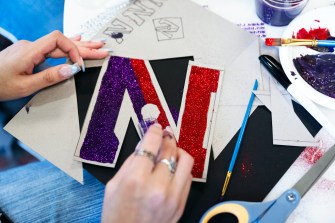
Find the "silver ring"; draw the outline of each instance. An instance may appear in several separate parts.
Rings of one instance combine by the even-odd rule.
[[[160,159],[160,163],[162,163],[168,166],[170,173],[173,174],[175,173],[177,164],[175,158],[172,156],[169,160],[165,158],[161,160]]]
[[[156,161],[156,155],[155,155],[151,152],[141,148],[140,148],[136,150],[135,151],[134,155],[137,156],[143,156],[149,158],[153,163],[154,165]]]

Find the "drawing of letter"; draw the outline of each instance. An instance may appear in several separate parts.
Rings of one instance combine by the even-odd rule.
[[[162,7],[163,6],[163,2],[168,0],[149,0],[149,2],[150,2],[157,6],[158,7]]]
[[[178,17],[168,17],[164,18],[154,19],[153,21],[157,36],[158,41],[167,40],[179,39],[183,38],[184,33],[183,35],[182,19]]]
[[[146,6],[140,1],[135,1],[133,5],[130,5],[128,9],[122,13],[125,17],[127,17],[133,21],[136,25],[141,26],[145,21],[146,20],[142,17],[144,16],[148,17],[154,14],[155,12],[155,10]]]

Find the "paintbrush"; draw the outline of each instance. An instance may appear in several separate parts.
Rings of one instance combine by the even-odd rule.
[[[226,176],[222,190],[220,198],[220,201],[223,201],[223,197],[227,189],[235,163],[239,150],[242,140],[242,139],[246,126],[251,110],[252,105],[254,100],[255,95],[254,95],[253,91],[257,90],[258,86],[258,83],[257,78],[254,83],[253,90],[250,97],[249,101],[244,117],[240,130],[237,141],[235,145],[235,146],[233,154]]]
[[[318,46],[325,47],[335,47],[335,41],[333,40],[324,40],[308,39],[304,39],[284,38],[265,38],[265,45],[268,46],[307,46],[314,47]]]

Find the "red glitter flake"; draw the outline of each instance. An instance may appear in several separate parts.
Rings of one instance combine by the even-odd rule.
[[[245,159],[242,163],[240,167],[240,171],[239,171],[242,177],[246,178],[247,177],[248,177],[252,170],[252,167],[253,165],[251,161],[247,159]]]
[[[302,156],[303,160],[304,160],[309,164],[314,164],[322,157],[324,153],[317,147],[308,147],[303,151]]]
[[[318,183],[316,185],[318,189],[329,190],[333,190],[335,187],[335,181],[324,178],[320,179]]]

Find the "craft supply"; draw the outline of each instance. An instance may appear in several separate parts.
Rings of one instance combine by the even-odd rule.
[[[253,92],[252,91],[249,101],[244,117],[241,127],[236,144],[234,150],[233,154],[228,170],[224,183],[223,188],[221,194],[221,201],[227,189],[231,176],[234,166],[239,150],[242,140],[242,139],[245,129],[247,122],[255,96]],[[257,78],[254,83],[253,90],[253,91],[257,90],[258,86],[258,83]]]
[[[238,201],[232,201],[219,203],[208,210],[201,218],[200,223],[206,223],[213,217],[218,214],[226,213],[230,213],[236,216],[239,223],[255,222],[262,223],[266,223],[270,222],[275,223],[280,223],[284,222],[298,205],[301,199],[327,169],[333,161],[335,157],[335,144],[324,154],[316,164],[312,166],[306,174],[290,189],[284,192],[280,197],[273,201],[257,203]]]
[[[322,53],[318,54],[314,54],[310,55],[308,54],[297,57],[293,59],[293,63],[300,76],[311,86],[316,90],[321,93],[335,99],[335,55],[332,53]],[[298,75],[293,72],[290,74],[295,74],[296,77]]]
[[[284,38],[265,38],[265,42],[266,46],[309,46],[314,47],[318,46],[329,47],[335,47],[335,40],[327,40],[307,39],[302,39]]]
[[[204,182],[206,180],[211,146],[220,94],[223,72],[222,68],[213,68],[203,67],[190,62],[187,70],[177,125],[174,121],[167,103],[149,61],[114,56],[105,62],[98,80],[82,130],[74,157],[77,160],[103,166],[114,167],[126,136],[126,132],[130,118],[133,122],[142,137],[150,125],[157,121],[164,128],[169,126],[175,131],[178,145],[191,155],[195,159],[192,171],[193,180]]]
[[[300,92],[295,85],[296,84],[291,84],[290,80],[287,77],[281,65],[272,57],[268,55],[261,55],[259,58],[260,61],[265,67],[275,78],[290,94],[294,98],[324,127],[326,131],[328,131],[331,135],[335,137],[335,127],[325,114],[318,108],[316,104],[305,96],[304,96],[303,92]]]
[[[298,15],[299,15],[306,5],[308,1],[309,0],[275,0],[277,1],[269,0],[255,0],[256,13],[261,20],[270,25],[277,26],[284,26],[288,24]]]

